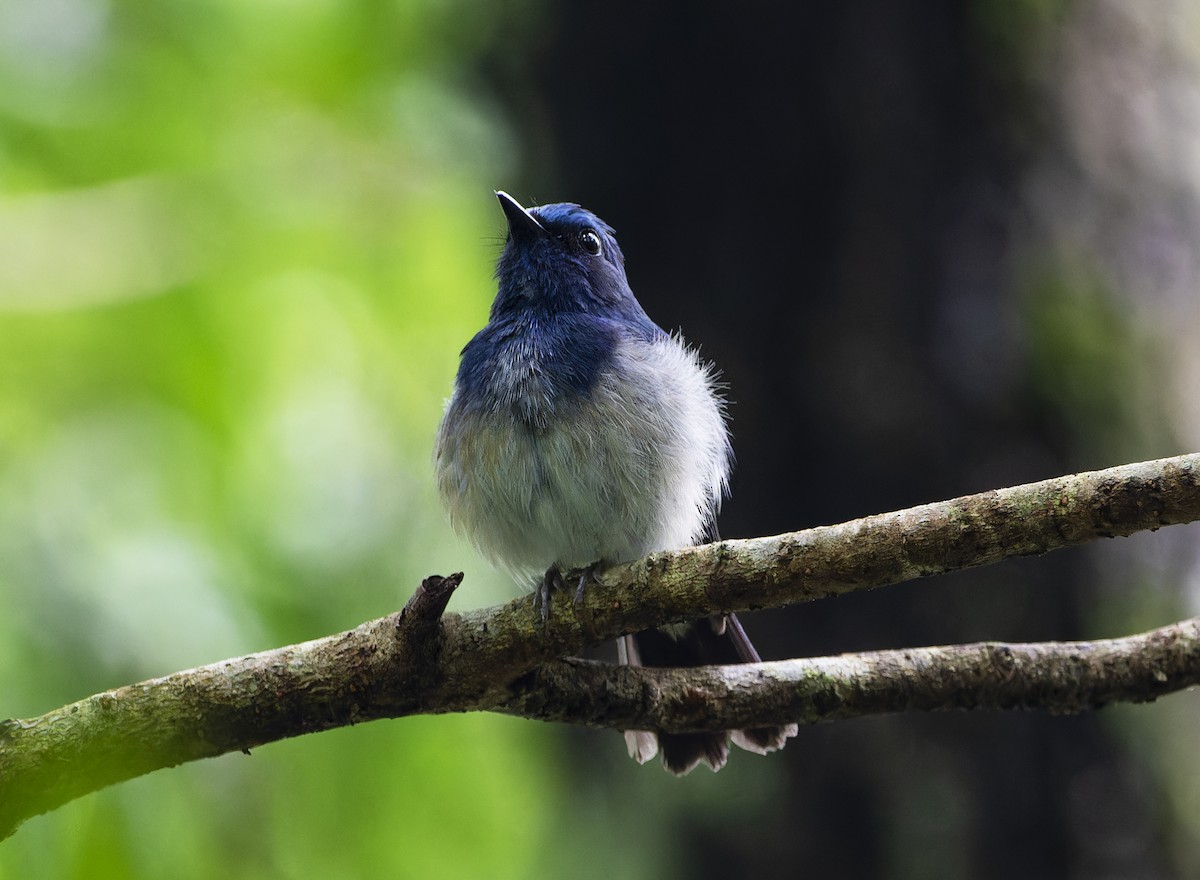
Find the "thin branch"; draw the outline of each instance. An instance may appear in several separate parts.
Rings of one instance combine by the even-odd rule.
[[[480,710],[551,712],[555,693],[550,676],[557,668],[590,669],[558,663],[531,679],[530,670],[617,635],[720,611],[777,607],[1117,536],[1200,519],[1200,453],[1004,489],[776,537],[726,542],[651,557],[604,571],[586,595],[586,633],[564,602],[557,603],[545,628],[527,596],[502,606],[457,615],[441,613],[460,576],[427,581],[403,612],[330,637],[215,664],[99,694],[34,719],[0,722],[0,840],[26,819],[90,791],[164,767],[354,722],[421,713]],[[597,682],[592,712],[561,718],[581,723],[672,728],[693,723],[661,708],[603,716],[610,680]],[[604,671],[645,688],[665,687],[674,673],[658,670]],[[966,649],[923,649],[953,652],[922,659],[947,675]],[[763,722],[808,719],[802,704],[788,701],[786,714],[762,718]],[[1035,683],[1021,699],[1028,705],[1053,705]],[[742,667],[732,675],[772,677],[772,664]],[[1159,686],[1148,684],[1134,696],[1161,694]],[[910,698],[937,701],[935,688]],[[846,706],[855,691],[834,690]],[[909,704],[881,705],[878,711],[895,711]]]
[[[514,684],[511,700],[497,710],[524,717],[604,728],[660,730],[679,733],[770,725],[786,720],[805,724],[914,710],[1033,709],[1063,714],[1077,713],[1116,702],[1144,702],[1200,683],[1200,618],[1193,618],[1141,634],[1108,640],[1024,644],[982,643],[870,652],[737,666],[715,666],[680,669],[620,667],[577,659],[555,661],[534,670]]]

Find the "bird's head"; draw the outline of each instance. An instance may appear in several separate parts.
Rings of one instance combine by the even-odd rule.
[[[643,314],[629,287],[624,268],[624,258],[611,227],[588,210],[571,203],[556,203],[527,209],[506,193],[498,190],[497,195],[508,222],[508,236],[496,269],[499,291],[493,310],[493,317],[510,311],[531,309],[552,314],[586,313],[609,316],[639,316]]]

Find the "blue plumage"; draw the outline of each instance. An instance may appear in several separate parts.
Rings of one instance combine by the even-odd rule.
[[[677,338],[664,332],[648,317],[628,286],[623,256],[610,226],[577,204],[561,203],[526,210],[505,193],[496,193],[510,225],[508,239],[497,266],[498,292],[487,324],[464,348],[453,394],[438,432],[436,455],[437,486],[455,528],[467,536],[485,556],[524,583],[541,588],[544,612],[548,611],[548,587],[562,571],[635,559],[648,553],[691,545],[708,534],[726,487],[732,458],[722,404],[711,369]],[[622,656],[627,662],[666,665],[757,660],[757,655],[733,615],[699,623],[691,635],[670,638],[658,632],[623,639]],[[661,743],[664,765],[684,774],[702,759],[717,770],[726,760],[729,736],[723,733],[670,737],[630,731],[626,739],[638,760],[649,759]],[[779,748],[795,727],[734,732],[733,741],[758,752]]]

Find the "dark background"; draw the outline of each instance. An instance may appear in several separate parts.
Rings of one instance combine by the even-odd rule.
[[[528,201],[579,201],[616,226],[633,287],[654,319],[683,333],[720,367],[729,386],[738,466],[720,528],[725,537],[766,535],[1133,459],[1170,455],[1181,448],[1164,425],[1151,442],[1102,442],[1126,431],[1120,398],[1137,379],[1119,374],[1120,354],[1080,368],[1090,401],[1086,411],[1062,399],[1080,391],[1052,369],[1062,340],[1097,304],[1068,290],[1076,282],[1039,235],[1053,235],[1060,218],[1027,201],[1029,181],[1070,149],[1046,73],[1064,31],[1086,40],[1071,4],[924,3],[744,4],[615,2],[548,6],[545,19],[488,59],[483,74],[497,86],[528,150],[520,179],[503,186]],[[713,822],[702,809],[679,809],[668,826],[678,838],[679,877],[1174,876],[1166,838],[1156,820],[1164,794],[1132,744],[1115,736],[1102,713],[1072,719],[1020,714],[912,716],[805,729],[772,764],[786,779],[769,817]],[[1102,601],[1094,557],[1073,552],[753,617],[748,625],[768,657],[781,657],[986,639],[1051,640],[1100,636],[1092,607]],[[1119,295],[1112,298],[1116,316],[1101,346],[1127,347]],[[1065,299],[1051,318],[1038,297]]]

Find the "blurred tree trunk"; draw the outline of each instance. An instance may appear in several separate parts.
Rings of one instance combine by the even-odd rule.
[[[1142,162],[1154,150],[1137,97],[1153,102],[1164,67],[1195,91],[1195,68],[1153,52],[1173,31],[1172,4],[1136,10],[1109,2],[922,4],[879,2],[726,7],[715,4],[548,4],[537,32],[517,35],[487,70],[525,130],[531,176],[509,190],[544,201],[577,200],[617,226],[634,290],[657,322],[684,330],[722,370],[730,388],[738,467],[721,529],[725,535],[765,534],[1113,461],[1173,454],[1169,375],[1199,375],[1195,358],[1171,347],[1196,332],[1197,307],[1163,297],[1166,344],[1155,345],[1133,331],[1141,290],[1195,290],[1194,256],[1170,278],[1146,249],[1147,225],[1120,213],[1139,203],[1165,259],[1184,259],[1175,243],[1196,240],[1197,198],[1170,199],[1173,166]],[[1177,877],[1166,832],[1140,817],[1159,814],[1163,796],[1144,751],[1126,746],[1096,715],[1076,719],[1012,716],[1001,719],[900,718],[805,732],[786,754],[790,776],[773,828],[713,823],[682,805],[669,822],[678,835],[681,877],[789,876],[798,863],[809,877],[880,876],[1064,877],[1096,873]],[[1087,611],[1107,597],[1093,558],[1078,555],[1012,571],[965,574],[936,585],[810,606],[750,621],[767,657],[989,638],[1055,639],[1087,637],[1115,616]],[[1169,584],[1150,606],[1173,602]]]

